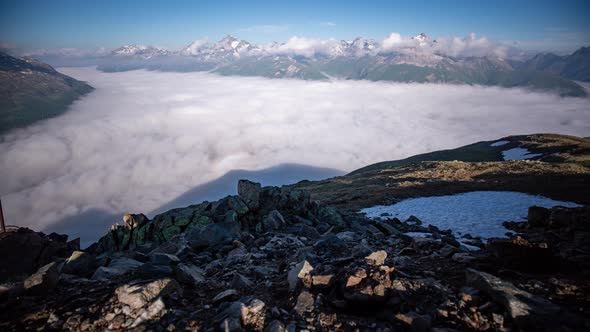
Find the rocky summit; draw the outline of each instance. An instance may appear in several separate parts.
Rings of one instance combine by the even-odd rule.
[[[172,210],[149,219],[143,214],[125,214],[121,224],[114,225],[108,233],[86,250],[81,251],[77,243],[57,234],[46,235],[23,229],[2,234],[0,248],[3,258],[0,262],[0,329],[4,331],[30,330],[83,331],[461,331],[487,330],[508,331],[581,331],[590,329],[590,292],[587,280],[590,273],[590,212],[588,208],[530,208],[527,222],[509,222],[505,225],[513,231],[509,238],[484,241],[471,238],[469,248],[449,231],[425,225],[415,216],[403,221],[393,218],[376,221],[352,212],[344,212],[311,200],[309,192],[286,187],[262,187],[257,183],[239,180],[238,195]]]

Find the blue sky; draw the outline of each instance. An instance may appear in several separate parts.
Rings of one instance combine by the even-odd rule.
[[[176,49],[204,36],[214,41],[229,33],[258,44],[270,41],[284,41],[291,37],[351,39],[359,35],[380,39],[393,32],[411,36],[423,31],[431,37],[450,36],[464,36],[471,32],[528,49],[567,52],[590,43],[590,1],[547,1],[543,0],[527,1],[520,0],[504,1],[354,1],[312,1],[302,0],[295,2],[271,1],[219,1],[81,0],[0,0],[0,41],[25,49],[73,47],[79,48],[114,47],[131,43],[147,44]]]

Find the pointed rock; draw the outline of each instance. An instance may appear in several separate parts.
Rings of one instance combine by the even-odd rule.
[[[177,265],[174,269],[176,279],[181,282],[186,284],[193,285],[198,285],[204,283],[206,280],[204,276],[204,271],[194,265],[182,263]]]
[[[161,296],[167,295],[175,292],[180,291],[180,287],[174,279],[164,278],[147,283],[129,284],[123,285],[116,289],[115,293],[117,296],[119,302],[127,305],[134,309],[141,308],[155,299]]]
[[[59,279],[59,275],[56,262],[52,262],[40,268],[39,270],[24,281],[24,289],[34,294],[43,294],[47,293],[51,290],[57,286]]]
[[[388,254],[383,250],[382,250],[371,253],[369,256],[365,257],[365,261],[370,265],[376,266],[380,266],[384,264]]]
[[[250,209],[258,209],[260,202],[261,185],[262,184],[243,179],[238,181],[238,194],[240,197],[246,204]]]
[[[490,274],[472,269],[466,269],[466,275],[467,283],[485,293],[498,303],[505,307],[512,318],[521,327],[529,326],[534,326],[545,329],[547,324],[551,323],[556,324],[559,320],[557,318],[560,311],[559,307],[551,302],[522,290],[516,287],[511,283],[503,280]]]
[[[302,283],[308,288],[311,284],[311,279],[310,272],[314,269],[310,263],[306,260],[305,260],[293,266],[289,271],[288,276],[288,282],[290,291],[295,291],[299,284]]]
[[[225,302],[229,301],[234,300],[239,296],[238,292],[234,289],[228,289],[216,295],[213,299],[213,303]]]

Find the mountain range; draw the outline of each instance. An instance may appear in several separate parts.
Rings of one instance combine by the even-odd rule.
[[[64,112],[69,104],[82,95],[92,91],[92,87],[87,84],[60,73],[49,65],[29,57],[19,58],[13,57],[0,51],[0,134],[11,129],[28,125],[36,121],[58,115]]]
[[[428,83],[444,83],[510,87],[523,87],[543,91],[548,90],[564,96],[587,96],[586,91],[574,81],[590,82],[590,48],[582,48],[570,55],[561,56],[550,53],[542,53],[532,56],[513,47],[498,46],[482,48],[464,46],[457,51],[457,43],[469,44],[465,40],[437,41],[422,33],[409,39],[393,35],[382,41],[360,37],[350,41],[340,40],[316,40],[294,37],[285,43],[271,43],[264,45],[256,45],[229,35],[216,42],[198,40],[176,51],[150,46],[132,44],[121,47],[109,52],[101,49],[96,52],[76,54],[69,49],[61,57],[59,52],[41,52],[30,55],[58,66],[96,65],[98,69],[107,72],[114,72],[141,69],[184,72],[207,71],[223,75],[258,76],[273,78],[292,78],[318,80],[341,79]]]

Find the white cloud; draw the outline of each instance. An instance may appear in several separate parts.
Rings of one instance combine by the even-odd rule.
[[[380,50],[381,52],[398,51],[402,51],[415,52],[420,46],[419,41],[415,40],[410,37],[404,37],[398,33],[393,32],[381,41]]]
[[[586,99],[564,99],[551,95],[528,92],[524,90],[447,85],[398,84],[361,81],[318,82],[294,80],[273,80],[261,78],[226,77],[203,73],[167,73],[140,71],[109,74],[86,68],[63,69],[66,74],[89,82],[97,89],[73,105],[71,110],[64,115],[7,135],[0,144],[0,191],[7,220],[12,224],[27,225],[39,229],[63,218],[96,208],[119,214],[126,211],[149,212],[197,185],[216,178],[233,169],[257,169],[288,162],[340,169],[348,171],[379,161],[403,158],[418,153],[459,146],[481,140],[490,140],[511,134],[553,132],[586,136],[590,129],[590,107]]]
[[[400,34],[398,33],[393,32],[387,37],[382,41],[382,48],[385,49],[392,49],[396,47],[402,43],[402,38]]]
[[[321,22],[320,25],[324,26],[333,27],[337,25],[336,23],[328,21],[324,22]]]
[[[502,58],[521,58],[527,56],[524,52],[513,46],[494,41],[486,37],[477,36],[474,32],[462,38],[458,37],[443,37],[436,39],[429,38],[425,40],[419,40],[410,36],[404,36],[396,32],[392,32],[385,38],[375,43],[376,47],[370,54],[382,53],[380,54],[388,54],[392,52],[397,52],[405,54],[422,55],[441,55],[455,57],[477,57],[488,56]],[[263,47],[264,50],[272,54],[294,54],[309,57],[319,54],[341,54],[337,49],[342,47],[341,41],[333,39],[318,39],[294,36],[286,42],[281,44],[275,43],[270,44]]]
[[[265,50],[271,53],[282,54],[288,53],[310,57],[318,53],[327,54],[335,46],[339,44],[339,40],[331,39],[324,40],[320,39],[313,39],[302,37],[293,36],[285,44],[275,44],[271,46],[267,46]]]
[[[454,37],[443,37],[438,39],[436,45],[432,46],[433,51],[437,53],[455,57],[472,57],[492,56],[500,58],[507,58],[512,47],[491,40],[483,36],[479,37],[474,33],[471,33],[464,38]]]
[[[195,55],[199,53],[199,51],[207,46],[209,42],[208,38],[204,38],[202,39],[196,40],[186,47],[180,51],[184,54],[189,55]]]

